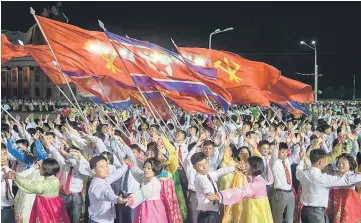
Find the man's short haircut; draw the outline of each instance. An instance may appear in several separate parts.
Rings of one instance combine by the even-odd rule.
[[[212,137],[214,133],[214,129],[210,127],[205,127],[205,131],[209,132],[210,136]]]
[[[310,154],[310,160],[312,164],[318,163],[317,162],[325,157],[326,153],[324,150],[319,149],[315,149],[311,151]]]
[[[107,161],[108,161],[105,157],[101,156],[96,156],[92,158],[89,162],[90,167],[91,169],[95,169],[97,163],[102,160]]]
[[[212,145],[214,147],[215,146],[213,141],[211,140],[206,140],[203,144],[203,146],[207,146]]]
[[[191,158],[191,161],[192,165],[196,165],[195,164],[204,160],[208,158],[207,157],[205,153],[203,152],[198,152],[194,154],[193,154]]]
[[[16,144],[22,144],[26,146],[27,148],[29,146],[29,142],[25,139],[20,139],[16,141]]]
[[[245,136],[248,138],[249,137],[253,134],[255,134],[255,132],[253,131],[248,131]]]
[[[259,143],[259,147],[260,149],[263,145],[267,145],[270,146],[270,143],[266,140],[261,140]]]
[[[54,132],[46,132],[45,135],[48,136],[53,136],[51,137],[56,138],[56,136]]]
[[[283,142],[282,141],[279,145],[279,151],[284,150],[288,150],[289,148],[287,144]]]

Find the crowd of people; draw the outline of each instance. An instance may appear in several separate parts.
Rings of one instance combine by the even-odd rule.
[[[2,112],[1,133],[2,137],[1,152],[2,181],[1,200],[1,222],[80,223],[82,218],[87,223],[126,223],[133,222],[156,223],[235,223],[239,222],[254,223],[327,223],[361,223],[361,150],[361,102],[321,102],[308,105],[313,115],[296,117],[280,110],[247,106],[233,106],[228,112],[215,115],[185,113],[179,108],[172,109],[175,115],[169,120],[157,120],[141,106],[133,106],[128,111],[110,113],[102,111],[102,107],[84,106],[81,114],[64,102],[56,102],[9,100],[5,103],[14,111],[25,109],[43,111],[53,106],[69,110],[69,112],[59,112],[54,120],[50,120],[48,115],[35,117],[32,113],[25,119]]]
[[[8,100],[4,99],[0,101],[2,105],[7,111],[16,112],[57,112],[62,109],[71,107],[71,104],[67,101],[61,100],[57,101],[53,100],[34,100],[10,99]],[[81,102],[81,106],[85,106],[88,104],[85,102]]]

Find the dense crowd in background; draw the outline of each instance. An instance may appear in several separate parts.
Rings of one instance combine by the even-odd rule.
[[[2,205],[1,216],[3,222],[68,222],[77,223],[82,221],[102,223],[139,222],[156,223],[197,222],[230,222],[265,223],[318,222],[353,223],[361,222],[361,162],[361,102],[326,101],[307,105],[313,115],[296,117],[280,109],[259,108],[255,106],[232,106],[230,110],[213,115],[186,113],[176,107],[172,108],[175,115],[169,120],[157,120],[142,106],[133,106],[129,110],[116,112],[103,106],[94,106],[86,102],[80,102],[81,113],[65,101],[21,100],[2,100],[2,108],[12,114],[2,111],[1,127]],[[56,112],[55,120],[48,115],[32,113],[23,120],[12,112],[20,111],[41,112]]]

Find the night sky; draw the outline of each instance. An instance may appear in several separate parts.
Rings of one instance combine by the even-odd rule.
[[[209,34],[218,28],[222,29],[233,26],[234,31],[213,35],[211,48],[230,51],[241,55],[248,59],[265,62],[278,68],[286,76],[313,85],[313,76],[306,77],[295,74],[295,72],[306,73],[314,73],[314,53],[312,49],[299,45],[300,39],[309,42],[313,40],[317,41],[319,72],[325,76],[319,78],[319,90],[325,90],[328,86],[336,90],[343,85],[352,95],[353,75],[356,75],[357,97],[361,98],[361,2],[62,2],[61,12],[65,13],[69,19],[69,23],[87,29],[100,31],[96,19],[102,19],[109,31],[143,40],[147,40],[172,50],[170,38],[174,39],[178,46],[191,47],[208,47]],[[44,7],[53,6],[57,2],[2,2],[1,16],[2,20],[1,29],[26,32],[35,22],[28,9],[31,5],[40,15]]]

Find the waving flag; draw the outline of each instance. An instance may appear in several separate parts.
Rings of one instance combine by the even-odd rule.
[[[308,116],[311,115],[311,111],[306,107],[301,105],[300,103],[293,101],[280,101],[274,103],[279,106],[281,108],[288,111],[289,113],[294,115],[296,116],[300,116],[304,115]]]
[[[66,84],[68,80],[68,82],[72,82],[86,94],[91,94],[95,102],[100,103],[104,103],[111,107],[119,109],[124,109],[129,108],[130,104],[130,98],[128,93],[117,82],[110,78],[106,76],[101,77],[87,76],[76,76],[70,77],[66,75],[62,75],[59,69],[53,62],[53,56],[50,51],[49,47],[46,45],[27,45],[26,50],[33,58],[39,65],[53,83],[56,85]],[[63,78],[65,77],[67,81]]]
[[[200,95],[206,94],[210,96],[220,104],[223,108],[228,109],[231,101],[231,95],[214,81],[204,76],[212,77],[213,74],[205,75],[208,71],[215,71],[212,69],[197,67],[198,71],[202,73],[202,75],[200,75],[188,67],[188,65],[179,54],[174,53],[167,50],[154,44],[123,37],[106,31],[108,38],[112,41],[113,45],[121,55],[129,72],[133,79],[134,83],[140,86],[147,86],[147,87],[156,85],[171,92],[177,92],[189,94]]]
[[[129,88],[134,89],[134,85],[132,80],[124,69],[123,64],[112,46],[103,32],[98,32],[85,30],[78,27],[37,16],[36,17],[46,36],[55,54],[64,73],[70,76],[108,76],[115,80],[125,88]]]
[[[206,49],[204,48],[191,48],[179,47],[177,49],[184,57],[197,64],[211,68],[217,69],[217,74],[216,81],[232,95],[232,103],[241,104],[255,104],[265,106],[270,106],[269,102],[265,96],[265,91],[269,90],[280,78],[280,71],[273,67],[265,63],[247,60],[238,55],[230,52]]]
[[[285,100],[290,101],[294,101],[302,103],[312,103],[314,100],[314,94],[311,86],[295,80],[282,76],[281,76],[278,82],[269,89],[269,95],[270,101],[274,101],[273,102]]]
[[[5,34],[1,34],[1,64],[2,64],[10,60],[14,57],[21,57],[28,56],[28,53],[25,51],[23,46],[18,46],[11,43],[7,38]]]

